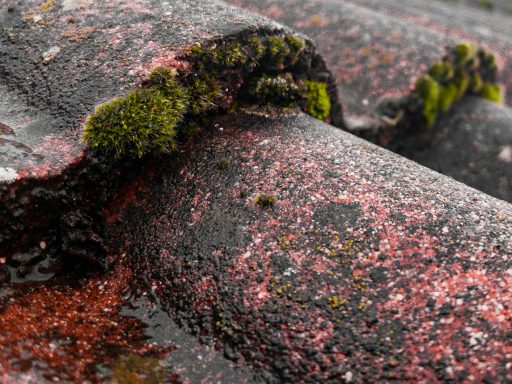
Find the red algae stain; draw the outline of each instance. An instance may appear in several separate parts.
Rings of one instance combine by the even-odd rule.
[[[129,353],[158,355],[161,351],[157,348],[146,344],[143,323],[135,318],[125,317],[119,314],[124,301],[122,297],[129,285],[131,273],[127,268],[120,267],[106,276],[95,276],[79,279],[73,283],[55,281],[42,285],[25,286],[20,289],[13,285],[6,289],[4,297],[0,298],[0,330],[0,381],[7,383],[30,382],[30,377],[37,382],[41,382],[43,378],[50,381],[99,382],[101,378],[96,371],[98,365],[111,366],[119,356]]]
[[[139,206],[138,199],[138,194],[146,190],[155,173],[154,168],[154,164],[148,164],[132,181],[118,190],[110,205],[107,206],[103,211],[104,218],[108,224],[112,224],[120,220],[124,211],[131,205]]]

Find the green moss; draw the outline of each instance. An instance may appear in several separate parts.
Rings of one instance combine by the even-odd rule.
[[[448,62],[444,61],[434,63],[429,70],[429,74],[432,78],[438,82],[445,82],[450,80],[453,76],[454,72],[452,64]]]
[[[120,384],[156,384],[163,383],[167,376],[167,370],[164,366],[160,364],[159,360],[151,357],[144,357],[134,354],[128,354],[130,355],[120,357],[116,362],[113,368],[113,372],[111,378],[113,383]]]
[[[258,195],[255,201],[255,203],[262,208],[273,207],[277,199],[273,196],[265,194],[261,194],[259,195]]]
[[[90,147],[104,153],[113,153],[116,158],[126,155],[134,157],[141,157],[149,153],[168,152],[175,147],[176,124],[182,119],[186,108],[187,98],[184,89],[175,89],[174,93],[180,97],[168,98],[165,93],[157,89],[144,89],[131,92],[124,97],[120,97],[99,106],[86,122],[83,139]]]
[[[294,35],[275,36],[252,36],[240,40],[193,47],[183,59],[189,62],[189,69],[176,72],[173,68],[159,67],[154,69],[139,89],[99,106],[84,124],[83,140],[93,149],[112,154],[117,158],[122,156],[141,157],[147,154],[171,151],[176,145],[176,141],[185,139],[197,132],[197,119],[220,105],[227,110],[245,101],[243,97],[249,95],[255,104],[287,107],[302,106],[306,112],[319,119],[324,119],[330,115],[330,103],[325,83],[296,81],[291,74],[283,73],[286,67],[294,65],[306,47],[305,41]],[[246,75],[260,65],[264,69],[255,71],[260,78],[251,86],[245,83]],[[191,118],[183,122],[184,115]]]
[[[292,35],[288,35],[285,37],[285,41],[289,47],[290,51],[288,58],[289,64],[292,65],[296,63],[298,58],[302,52],[305,46],[305,41],[302,39],[296,36]]]
[[[266,75],[262,76],[256,83],[254,87],[250,90],[250,94],[257,104],[262,105],[272,105],[290,108],[294,106],[296,102],[298,102],[304,98],[305,89],[296,83],[291,74],[286,73],[284,74],[273,77]]]
[[[289,47],[281,37],[275,36],[270,36],[265,40],[266,51],[270,57],[270,60],[275,64],[280,64],[284,63],[286,59],[291,52]]]
[[[496,84],[486,83],[484,83],[480,92],[480,96],[488,100],[498,103],[503,103],[503,96],[501,88]]]
[[[208,47],[198,46],[191,49],[189,57],[199,68],[204,69],[211,67],[222,68],[233,68],[239,65],[244,65],[248,68],[251,69],[258,65],[261,59],[266,55],[270,63],[278,65],[280,64],[293,65],[297,60],[305,46],[305,42],[301,39],[292,35],[288,35],[283,38],[279,36],[270,36],[262,39],[258,37],[249,37],[240,42],[235,42],[221,43],[217,46],[213,47]]]
[[[497,60],[495,55],[494,54],[483,51],[483,55],[482,53],[480,60],[481,60],[481,65],[485,68],[491,70],[496,70],[497,68]]]
[[[188,88],[187,88],[190,99],[189,111],[195,114],[199,114],[212,109],[216,106],[215,101],[222,96],[221,88],[218,82],[212,78],[205,75],[194,75],[189,81]]]
[[[467,63],[474,58],[477,52],[476,46],[472,43],[468,42],[464,42],[459,44],[454,48],[455,58],[455,65],[463,65]]]
[[[263,44],[259,38],[255,37],[251,37],[246,40],[245,49],[246,54],[250,65],[252,67],[256,66],[265,53],[265,48]]]
[[[417,81],[414,92],[406,97],[389,100],[383,100],[379,106],[380,112],[389,117],[399,116],[402,125],[409,125],[417,114],[421,113],[427,125],[431,126],[435,123],[438,113],[448,111],[454,103],[468,94],[479,95],[495,101],[503,99],[498,85],[493,82],[496,77],[496,57],[482,48],[477,48],[473,43],[464,42],[452,48],[442,60],[431,65],[427,75],[421,76]],[[395,124],[396,120],[387,120],[388,124]],[[482,89],[487,82],[486,90]]]
[[[439,90],[438,109],[443,112],[448,111],[453,104],[457,101],[458,94],[458,90],[454,84],[449,84],[446,86],[440,86]]]
[[[436,120],[439,107],[440,87],[438,83],[428,75],[425,75],[417,79],[415,87],[415,91],[421,98],[423,102],[422,114],[428,126],[433,126]]]
[[[484,8],[488,10],[492,10],[494,6],[493,1],[491,0],[479,0],[479,5]]]
[[[220,170],[225,170],[229,168],[231,163],[230,163],[229,159],[222,158],[217,164],[217,168]]]
[[[240,42],[234,43],[225,43],[215,47],[208,47],[198,46],[191,49],[189,59],[195,63],[200,69],[226,68],[232,68],[240,65],[244,65],[247,61],[247,56],[243,51]]]
[[[317,82],[306,80],[305,84],[307,88],[307,101],[306,112],[312,116],[318,119],[323,120],[330,116],[331,105],[326,83],[322,82]]]
[[[460,100],[466,93],[468,89],[469,85],[469,77],[467,73],[462,69],[458,69],[456,73],[452,82],[452,83],[457,89],[457,100]]]
[[[478,94],[481,91],[483,83],[481,76],[477,73],[475,73],[470,76],[469,85],[469,87],[472,93]]]
[[[174,96],[175,89],[179,86],[175,78],[174,71],[170,68],[164,66],[160,66],[153,69],[148,76],[148,83],[150,87],[153,87],[159,90],[163,93],[167,95]]]

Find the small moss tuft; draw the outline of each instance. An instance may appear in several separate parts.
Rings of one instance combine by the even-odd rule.
[[[330,113],[331,105],[329,96],[327,91],[327,87],[326,83],[322,82],[317,82],[306,80],[305,84],[307,88],[307,101],[306,112],[312,116],[318,119],[323,120],[329,117]]]
[[[452,82],[456,87],[457,89],[457,100],[460,100],[466,93],[468,89],[470,80],[468,75],[467,72],[462,69],[459,69],[456,73]]]
[[[438,109],[443,112],[448,111],[453,104],[457,101],[458,95],[458,91],[456,87],[452,82],[446,86],[440,86],[438,104]]]
[[[222,43],[218,46],[212,47],[208,47],[198,46],[191,49],[189,59],[193,62],[202,70],[208,70],[222,68],[222,69],[233,68],[239,65],[244,65],[247,61],[247,56],[244,52],[240,43],[236,42],[237,43]]]
[[[205,75],[203,76],[199,75],[195,75],[189,80],[188,93],[190,96],[190,101],[189,110],[191,113],[198,114],[205,112],[212,109],[216,106],[215,101],[222,96],[221,88],[218,82],[212,78]]]
[[[259,61],[265,53],[265,48],[263,44],[259,38],[255,37],[251,37],[246,40],[245,49],[246,54],[251,68],[258,65]]]
[[[289,64],[292,65],[296,63],[299,57],[305,46],[305,41],[302,39],[296,36],[292,35],[288,35],[285,37],[285,41],[289,47],[290,51],[288,58]]]
[[[229,168],[231,163],[230,163],[229,159],[223,158],[217,163],[217,168],[220,170],[225,170]]]
[[[498,67],[496,57],[495,55],[482,49],[481,48],[478,52],[478,57],[482,66],[483,67],[490,70],[496,70]]]
[[[415,88],[415,92],[418,93],[423,101],[423,105],[422,114],[428,126],[433,126],[436,120],[438,111],[440,91],[440,86],[433,78],[428,75],[424,75],[419,78],[416,82]]]
[[[480,93],[480,96],[488,100],[498,103],[503,103],[503,96],[501,88],[496,84],[484,83],[482,86]]]
[[[170,99],[162,91],[154,89],[144,89],[136,91],[132,91],[124,97],[120,97],[97,107],[96,111],[86,120],[83,140],[94,149],[104,153],[113,153],[116,158],[126,155],[140,157],[150,153],[168,152],[175,147],[176,124],[182,119],[186,108],[186,95],[183,89],[180,93],[181,97]]]
[[[440,61],[442,62],[437,62],[432,65],[429,70],[429,75],[435,80],[439,82],[445,82],[450,80],[453,76],[454,72],[453,67],[451,63],[444,61]]]
[[[480,93],[483,83],[481,76],[477,73],[475,73],[470,76],[469,85],[471,92],[476,94]]]
[[[266,75],[262,76],[256,83],[254,87],[250,90],[250,94],[257,104],[262,105],[273,105],[288,108],[294,107],[295,103],[304,99],[305,89],[296,83],[291,74],[287,73],[273,77]]]
[[[160,66],[153,69],[148,76],[148,82],[149,86],[157,89],[164,93],[172,93],[174,88],[178,85],[175,79],[175,75],[172,69],[164,66]]]
[[[477,52],[477,48],[473,43],[467,42],[463,42],[459,44],[454,48],[455,58],[455,65],[464,65],[474,58]]]
[[[269,56],[271,61],[276,64],[280,64],[284,63],[290,53],[290,48],[283,39],[277,36],[270,36],[265,40],[266,46],[266,50]]]
[[[262,208],[266,208],[274,206],[275,203],[277,199],[273,196],[265,194],[261,194],[259,195],[258,195],[255,201],[256,204]]]

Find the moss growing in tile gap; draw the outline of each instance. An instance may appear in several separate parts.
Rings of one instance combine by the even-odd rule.
[[[255,104],[266,106],[270,105],[288,108],[292,108],[298,103],[303,102],[306,97],[306,88],[302,82],[296,82],[291,73],[287,73],[274,76],[264,75],[257,80],[254,85],[249,88],[249,94]]]
[[[307,89],[307,101],[306,112],[317,119],[324,120],[330,116],[331,105],[329,96],[327,90],[327,84],[323,82],[318,82],[306,80],[305,82]]]
[[[504,102],[501,89],[496,82],[497,72],[496,57],[491,53],[469,42],[463,42],[449,49],[447,53],[443,59],[431,65],[427,74],[419,77],[416,82],[412,93],[401,98],[384,100],[379,106],[380,111],[386,116],[397,120],[392,120],[394,124],[407,128],[423,125],[429,127],[434,125],[439,114],[448,111],[455,103],[466,95],[476,95],[495,102]],[[412,120],[420,124],[411,124]],[[420,116],[419,123],[417,116]]]
[[[145,89],[133,91],[123,97],[119,97],[96,108],[95,112],[87,119],[84,128],[83,140],[93,149],[106,154],[112,154],[117,158],[124,156],[139,158],[150,153],[171,152],[176,146],[176,125],[183,119],[188,100],[185,90],[174,90],[179,97],[173,99],[167,98],[165,93],[157,89]]]
[[[197,132],[197,121],[205,114],[220,110],[230,110],[233,106],[246,104],[269,105],[288,108],[299,107],[314,117],[324,120],[330,116],[330,101],[326,84],[307,79],[307,71],[300,71],[300,79],[293,72],[293,68],[308,48],[304,40],[296,35],[255,35],[193,47],[180,59],[187,63],[186,69],[176,70],[172,68],[160,67],[153,69],[140,87],[127,94],[100,105],[89,117],[84,125],[83,140],[93,149],[104,154],[112,154],[117,158],[124,156],[133,157],[172,151],[179,140],[183,140]],[[248,81],[254,77],[256,81]]]

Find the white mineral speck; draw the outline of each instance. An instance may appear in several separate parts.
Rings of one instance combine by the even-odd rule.
[[[42,54],[43,62],[45,64],[47,64],[52,60],[59,54],[61,50],[60,47],[56,46],[52,47],[47,51]]]
[[[512,146],[508,145],[507,145],[505,146],[504,146],[498,155],[498,158],[503,161],[508,163],[512,163]]]
[[[14,169],[10,168],[6,168],[0,167],[0,183],[11,183],[15,181],[17,176],[17,172]]]

